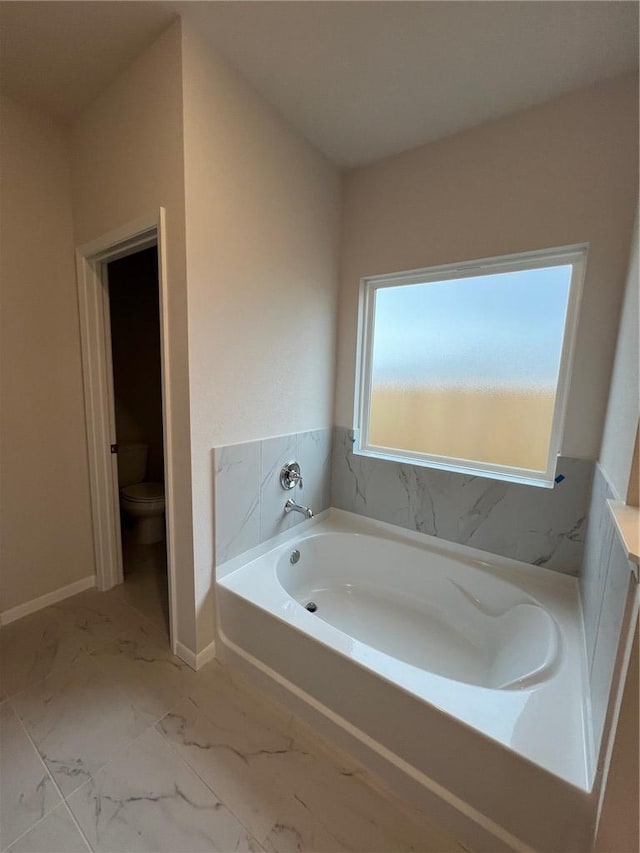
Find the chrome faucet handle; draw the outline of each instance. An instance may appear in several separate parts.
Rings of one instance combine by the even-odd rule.
[[[288,490],[294,489],[297,484],[302,489],[303,481],[299,464],[295,461],[291,461],[282,468],[280,474],[280,483],[283,489]]]

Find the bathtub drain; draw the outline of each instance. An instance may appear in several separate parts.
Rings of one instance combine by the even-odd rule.
[[[306,604],[306,609],[310,612],[314,613],[317,609],[317,605],[312,601],[311,601]]]

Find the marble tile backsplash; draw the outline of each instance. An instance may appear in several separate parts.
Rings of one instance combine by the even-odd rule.
[[[633,587],[636,583],[631,566],[622,547],[621,541],[615,530],[613,519],[606,502],[615,497],[599,465],[596,465],[593,484],[586,535],[584,557],[579,581],[582,601],[587,657],[591,694],[592,725],[596,754],[600,748],[614,670],[627,602]]]
[[[585,540],[584,554],[580,576],[580,584],[588,665],[591,670],[604,590],[614,538],[614,523],[606,503],[607,499],[613,498],[613,493],[597,464],[595,467]]]
[[[586,519],[593,468],[593,461],[562,457],[557,472],[564,475],[564,480],[553,489],[545,489],[367,457],[353,454],[353,432],[338,426],[335,430],[332,470],[332,506],[490,552],[570,574],[578,574],[582,560]]]
[[[321,429],[214,448],[215,536],[216,565],[222,563],[304,520],[303,515],[296,513],[284,514],[284,504],[290,496],[298,503],[310,506],[316,514],[329,507],[331,494],[332,429]],[[284,464],[293,460],[299,461],[303,478],[303,487],[290,492],[282,489],[279,480],[280,471]]]
[[[275,437],[215,448],[215,561],[219,565],[304,520],[298,513],[284,514],[283,507],[288,496],[318,512],[333,506],[393,524],[563,572],[577,575],[582,561],[587,511],[593,466],[590,460],[562,458],[558,470],[566,479],[550,490],[353,455],[352,430],[337,427]],[[303,474],[303,488],[289,494],[281,488],[278,475],[284,463],[297,458]],[[597,595],[597,577],[588,591]]]

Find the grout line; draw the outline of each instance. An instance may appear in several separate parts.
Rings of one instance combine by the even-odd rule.
[[[122,757],[129,748],[150,731],[157,731],[155,727],[169,712],[163,712],[161,716],[155,718],[138,734],[119,746],[114,756],[95,770],[89,773],[90,778],[83,782],[65,797],[60,787],[49,770],[34,742],[15,709],[11,706],[25,732],[28,739],[36,752],[38,758],[43,765],[56,790],[60,797],[60,801],[45,816],[49,816],[54,809],[63,804],[65,805],[73,821],[89,849],[94,853],[94,849],[91,844],[69,805],[68,800],[91,781],[96,773],[102,772]],[[125,691],[120,688],[121,693],[130,704],[136,707],[134,703],[129,700]],[[33,824],[20,838],[37,824]],[[36,822],[40,823],[43,817]]]
[[[10,853],[12,847],[46,819],[59,807],[65,804],[64,800],[61,800],[50,810],[45,813],[19,835],[6,847],[1,847],[2,853]]]
[[[60,796],[59,790],[40,754],[32,740],[22,720],[13,706],[10,700],[5,700],[2,704],[6,704],[13,714],[17,722],[19,727],[25,735],[30,745],[35,752],[37,760],[43,765],[46,775],[52,782],[57,793]],[[39,824],[64,802],[63,797],[48,810],[41,815],[37,820],[21,833],[6,847],[0,848],[4,851],[9,850],[16,842],[22,838],[36,826]]]
[[[102,771],[121,756],[123,751],[131,746],[138,738],[147,734],[151,729],[160,736],[161,742],[165,743],[171,751],[179,760],[180,766],[185,766],[201,782],[238,822],[250,838],[254,839],[260,847],[272,829],[273,823],[269,828],[262,839],[254,834],[250,828],[226,802],[224,798],[219,795],[216,789],[203,778],[198,771],[178,750],[177,746],[161,731],[157,727],[167,715],[178,710],[179,703],[188,698],[191,688],[179,687],[176,691],[176,699],[175,704],[148,723],[144,730],[121,747],[116,755],[98,769]],[[299,740],[299,733],[294,732],[292,724],[296,719],[296,715],[288,712],[284,706],[247,681],[248,691],[243,690],[230,678],[230,686],[235,694],[244,703],[244,699],[253,704],[252,695],[259,696],[262,704],[272,713],[274,708],[284,712],[285,720],[281,720],[285,730],[281,732],[287,739],[292,738],[292,744]],[[25,725],[11,702],[7,700],[10,708],[17,718],[19,723],[45,770],[47,777],[51,779],[55,789],[60,797],[61,801],[17,838],[21,838],[63,802],[74,824],[87,845],[89,850],[93,849],[75,816],[69,804],[69,799],[88,782],[83,783],[76,788],[66,797],[62,793],[60,787],[42,758]],[[311,726],[313,733],[309,749],[312,753],[333,765],[338,766],[344,762],[339,761],[335,749],[327,749],[328,743],[324,737],[319,736]],[[206,707],[200,710],[204,719],[215,726],[215,720]],[[126,625],[108,642],[115,642],[121,636],[125,636],[128,629]],[[283,792],[282,796],[278,796],[273,804],[275,810],[289,795]],[[397,805],[382,792],[382,796],[393,809],[397,811]],[[135,706],[135,702],[131,701],[126,690],[119,690],[129,703]],[[92,654],[82,648],[81,655],[86,657]],[[316,821],[323,825],[323,820],[314,815]],[[332,835],[329,828],[325,826],[325,830]],[[128,605],[130,610],[136,610]],[[14,839],[14,843],[19,839]]]
[[[36,682],[27,686],[2,702],[10,707],[26,736],[38,759],[44,768],[47,776],[51,781],[60,799],[47,813],[40,818],[11,843],[14,844],[63,803],[71,817],[74,824],[80,833],[90,851],[94,850],[68,804],[68,799],[91,780],[84,782],[76,788],[66,797],[44,760],[35,743],[13,703],[12,699],[55,676],[59,676],[68,671],[76,664],[79,658],[83,657],[89,660],[94,654],[105,646],[117,641],[124,633],[120,632],[112,638],[100,644],[90,651],[82,646],[78,649],[79,654],[70,666],[59,672],[54,672]],[[128,747],[154,727],[168,712],[164,712],[158,717],[152,719],[142,732],[130,739],[127,744],[121,745]],[[118,754],[102,765],[95,772],[102,771],[120,756],[121,753],[118,749]],[[119,688],[126,702],[137,707],[129,698],[126,692]],[[94,665],[100,662],[93,658]],[[124,630],[126,637],[126,626]],[[93,774],[89,775],[93,778]]]
[[[38,824],[52,813],[59,805],[63,804],[66,808],[74,824],[85,842],[89,851],[93,851],[94,849],[89,842],[83,830],[72,811],[68,805],[67,800],[52,773],[51,773],[23,721],[13,706],[14,705],[10,705],[38,759],[44,768],[46,773],[51,780],[60,798],[60,802],[44,816],[34,824],[24,833],[18,838],[21,838],[34,828]],[[11,843],[15,844],[18,839]],[[75,789],[78,790],[82,785]]]
[[[63,802],[65,808],[72,821],[75,825],[84,841],[87,846],[87,849],[93,853],[94,853],[94,849],[88,839],[83,829],[72,810],[66,798]]]
[[[190,764],[174,745],[157,727],[160,721],[154,725],[154,729],[171,751],[186,767],[189,771],[195,775],[224,807],[237,821],[251,838],[257,842],[262,851],[262,845],[272,830],[278,820],[274,818],[274,823],[270,826],[264,839],[257,838],[253,831],[248,827],[222,797],[201,775],[195,767]],[[162,719],[172,713],[171,710],[164,715]],[[209,718],[204,714],[206,720],[210,723]]]

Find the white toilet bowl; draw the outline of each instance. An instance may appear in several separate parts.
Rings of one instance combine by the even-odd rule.
[[[165,505],[163,483],[141,482],[121,487],[120,492],[120,504],[123,512],[134,521],[133,536],[137,544],[152,544],[162,541],[165,536],[165,522],[164,513]]]

